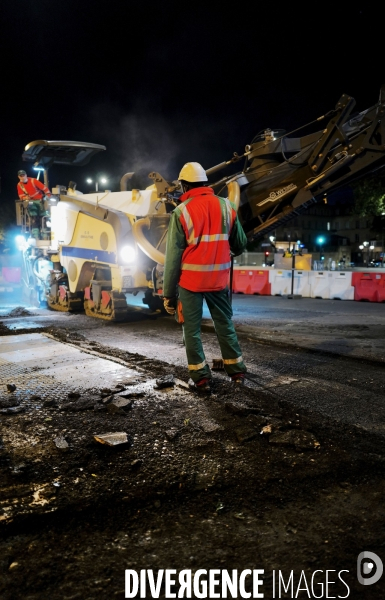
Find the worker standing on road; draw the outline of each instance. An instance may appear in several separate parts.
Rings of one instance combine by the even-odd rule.
[[[203,306],[203,299],[205,299],[214,323],[226,371],[234,383],[243,383],[246,369],[232,320],[232,309],[230,304],[228,287],[231,262],[231,254],[236,256],[242,253],[246,246],[247,239],[237,217],[235,207],[229,200],[215,196],[212,188],[206,187],[207,177],[205,170],[199,163],[193,162],[184,165],[178,177],[184,192],[180,199],[182,203],[172,213],[168,231],[164,277],[164,307],[169,314],[176,314],[176,320],[182,324],[189,371],[195,390],[199,393],[210,393],[211,370],[205,359],[201,338],[201,325]]]
[[[46,214],[44,203],[44,197],[51,197],[51,193],[48,187],[35,178],[28,177],[25,170],[19,170],[18,173],[19,182],[17,185],[17,190],[20,200],[22,200],[31,220],[31,234],[37,238],[39,234],[40,224],[40,218]]]

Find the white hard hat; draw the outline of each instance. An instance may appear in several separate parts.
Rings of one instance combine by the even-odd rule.
[[[178,179],[184,181],[193,183],[198,182],[207,182],[208,180],[206,173],[203,167],[199,163],[195,162],[189,162],[184,165],[179,174]]]

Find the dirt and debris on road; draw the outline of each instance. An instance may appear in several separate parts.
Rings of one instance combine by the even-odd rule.
[[[309,579],[315,570],[345,570],[351,598],[380,599],[385,594],[382,585],[363,587],[356,580],[357,555],[366,549],[384,555],[384,476],[385,454],[382,429],[339,421],[303,399],[311,388],[301,375],[290,376],[283,370],[281,354],[276,357],[275,379],[234,389],[221,372],[214,372],[215,384],[211,397],[203,398],[189,390],[186,368],[88,339],[87,333],[49,327],[44,333],[52,351],[52,364],[57,351],[58,365],[27,366],[1,359],[0,426],[0,596],[6,600],[124,598],[124,569],[228,569],[264,569],[264,598],[272,598],[272,571],[280,569],[287,579],[292,569],[297,580],[303,570]],[[77,371],[81,373],[82,359],[90,370],[93,361],[104,361],[109,367],[98,385],[84,379],[81,386],[58,368],[61,360],[69,360],[62,347],[76,351]],[[330,596],[346,595],[346,587],[340,582],[331,587]],[[34,337],[29,348],[42,342]],[[297,597],[310,597],[302,590]]]

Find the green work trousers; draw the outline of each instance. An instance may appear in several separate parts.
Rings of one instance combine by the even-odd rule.
[[[176,317],[179,322],[183,321],[183,332],[188,364],[189,373],[192,380],[196,382],[204,378],[211,378],[211,371],[204,354],[201,338],[201,325],[203,310],[203,300],[205,299],[212,318],[220,347],[225,370],[229,376],[239,373],[245,373],[247,369],[243,361],[241,351],[232,320],[232,309],[229,299],[228,289],[212,292],[193,292],[178,286],[178,309]]]
[[[27,209],[28,214],[29,213],[30,217],[40,217],[49,213],[45,213],[44,205],[43,201],[37,200],[39,201],[29,201]]]

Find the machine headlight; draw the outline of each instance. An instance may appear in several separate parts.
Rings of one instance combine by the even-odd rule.
[[[122,260],[126,263],[131,263],[135,261],[136,257],[136,251],[134,247],[130,246],[125,246],[121,249],[120,254],[120,256]]]
[[[15,238],[15,242],[18,250],[21,251],[25,249],[28,245],[24,236],[22,235],[17,235]]]

